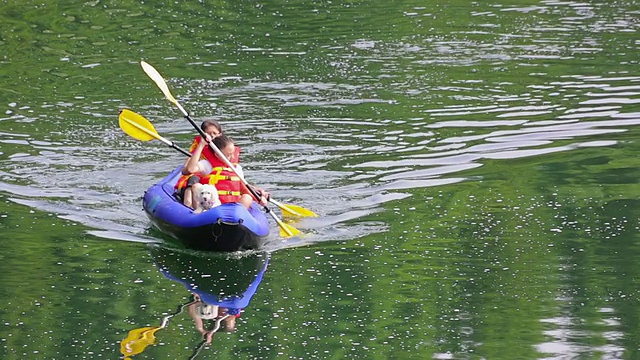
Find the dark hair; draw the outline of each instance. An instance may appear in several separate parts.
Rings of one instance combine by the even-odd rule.
[[[212,126],[216,128],[220,134],[222,134],[222,130],[221,126],[217,121],[209,119],[202,121],[201,127],[202,130],[206,132],[207,128],[212,127]]]
[[[219,149],[223,149],[228,146],[228,145],[233,143],[233,140],[229,136],[222,134],[213,139],[213,144]]]

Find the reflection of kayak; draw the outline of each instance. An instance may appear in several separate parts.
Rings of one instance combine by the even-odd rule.
[[[269,225],[268,220],[255,201],[248,211],[244,206],[234,203],[224,204],[204,212],[197,214],[177,200],[174,195],[174,186],[181,174],[179,167],[158,183],[150,187],[145,193],[143,200],[143,208],[155,226],[163,232],[179,240],[187,247],[203,250],[224,251],[231,251],[257,249],[262,246],[269,232]]]
[[[184,285],[187,290],[198,295],[204,303],[232,309],[242,309],[247,307],[251,299],[257,290],[267,268],[270,256],[266,253],[254,254],[240,258],[228,258],[194,255],[159,247],[153,247],[151,251],[155,264],[166,278]]]

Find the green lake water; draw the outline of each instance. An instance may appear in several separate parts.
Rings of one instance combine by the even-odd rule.
[[[122,340],[138,328],[165,326],[154,333],[154,342],[137,348],[135,359],[640,359],[640,160],[640,4],[634,1],[521,1],[467,2],[371,1],[367,2],[81,1],[1,1],[0,7],[0,355],[2,359],[123,359]],[[140,203],[144,191],[185,160],[181,154],[157,141],[141,142],[124,134],[117,124],[118,109],[129,108],[150,120],[160,134],[186,149],[195,131],[140,68],[141,59],[150,63],[164,76],[173,94],[197,121],[215,117],[242,148],[246,179],[269,190],[277,200],[310,208],[321,216],[294,223],[305,236],[282,240],[275,224],[263,253],[215,254],[186,250],[153,228]],[[234,332],[219,331],[207,346],[184,307],[194,291],[243,294],[248,302]]]

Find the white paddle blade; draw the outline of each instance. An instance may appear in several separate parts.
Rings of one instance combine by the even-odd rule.
[[[144,61],[141,61],[140,63],[144,71],[156,84],[161,90],[167,99],[172,103],[177,104],[176,100],[171,93],[165,81],[159,72],[152,66]]]

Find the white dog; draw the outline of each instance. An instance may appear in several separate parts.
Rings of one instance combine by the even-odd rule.
[[[195,183],[192,187],[194,213],[200,213],[215,207],[221,205],[216,187],[214,185]]]

